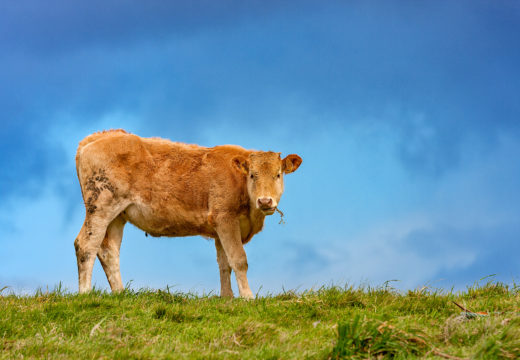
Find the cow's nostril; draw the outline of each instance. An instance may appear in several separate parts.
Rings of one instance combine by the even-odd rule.
[[[271,206],[273,202],[272,198],[269,198],[265,197],[263,198],[259,198],[258,201],[259,206],[263,207],[270,206]]]

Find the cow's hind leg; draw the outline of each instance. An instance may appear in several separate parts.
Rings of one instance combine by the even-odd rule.
[[[84,293],[91,290],[92,271],[96,256],[106,233],[108,225],[111,219],[108,221],[98,216],[87,216],[80,232],[74,243],[77,259],[79,283],[79,292]]]
[[[220,293],[221,297],[233,297],[233,293],[231,285],[231,278],[230,280],[231,272],[231,266],[230,266],[226,255],[219,238],[215,238],[215,245],[217,253],[217,260],[219,268],[220,273],[221,291]]]
[[[121,277],[120,270],[120,249],[125,221],[121,216],[117,216],[109,225],[97,255],[102,265],[111,288],[112,292],[118,292],[123,290],[124,288]]]
[[[79,293],[84,293],[91,290],[92,271],[96,256],[100,250],[102,244],[110,224],[129,204],[123,203],[116,204],[110,192],[105,191],[100,193],[94,206],[87,208],[87,212],[84,224],[78,236],[75,241],[75,246],[78,266],[79,288]]]

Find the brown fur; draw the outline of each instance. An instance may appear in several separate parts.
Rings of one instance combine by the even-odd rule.
[[[184,236],[199,235],[214,238],[221,278],[221,296],[233,296],[230,280],[231,269],[235,272],[241,297],[251,298],[252,294],[247,281],[247,259],[243,247],[255,234],[262,230],[265,216],[273,213],[283,192],[283,174],[295,171],[301,163],[301,157],[292,154],[282,160],[279,153],[246,150],[238,146],[227,145],[210,148],[173,142],[158,138],[143,138],[128,133],[123,130],[111,130],[92,134],[80,142],[76,157],[76,166],[86,210],[85,222],[75,242],[78,265],[80,293],[91,290],[92,268],[97,254],[101,262],[113,291],[119,291],[123,289],[119,268],[119,252],[124,225],[128,221],[152,236]]]

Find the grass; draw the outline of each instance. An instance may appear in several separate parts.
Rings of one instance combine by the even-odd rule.
[[[444,358],[509,359],[520,358],[520,318],[519,311],[520,290],[515,286],[490,282],[480,286],[476,285],[457,293],[426,289],[402,293],[386,286],[379,288],[327,287],[314,291],[290,292],[258,298],[252,301],[222,299],[215,296],[199,296],[160,290],[130,290],[114,295],[99,291],[84,295],[67,293],[58,288],[51,292],[38,292],[32,296],[18,296],[0,291],[0,359],[45,358],[68,359],[136,359],[184,358],[203,359],[323,359]],[[474,311],[487,311],[489,316],[466,320],[452,300]]]

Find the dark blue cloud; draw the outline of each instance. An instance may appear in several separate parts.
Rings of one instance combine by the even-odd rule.
[[[25,0],[18,2],[2,3],[1,11],[0,41],[10,50],[36,52],[41,55],[91,46],[126,46],[136,41],[147,40],[157,38],[161,39],[173,33],[181,36],[185,36],[209,29],[222,28],[235,24],[248,16],[262,16],[281,6],[274,2],[266,2],[254,1],[245,3],[238,1],[215,1],[202,0],[186,2],[180,1],[152,1],[148,2],[134,1],[116,1],[106,2],[96,0],[81,4],[58,0],[50,1],[44,4],[35,0]]]
[[[143,101],[144,94],[155,94],[153,104],[162,117],[176,109],[189,119],[208,117],[223,102],[232,98],[239,112],[255,119],[274,114],[288,95],[298,95],[313,111],[333,113],[340,121],[363,116],[386,116],[387,107],[397,106],[427,114],[427,120],[435,125],[448,142],[456,142],[471,125],[478,131],[484,128],[513,126],[518,106],[514,98],[519,74],[516,65],[520,53],[512,34],[518,33],[517,8],[514,4],[494,6],[486,2],[419,4],[408,3],[391,4],[333,2],[323,5],[307,1],[297,11],[286,4],[279,5],[275,2],[250,3],[246,6],[240,2],[148,3],[134,2],[92,3],[80,6],[59,2],[52,6],[35,2],[4,5],[2,45],[12,63],[6,64],[11,85],[18,98],[25,92],[35,96],[27,101],[32,104],[40,102],[52,108],[75,107],[80,113],[101,111],[105,107],[127,107]],[[259,108],[252,114],[249,110],[254,104]]]

